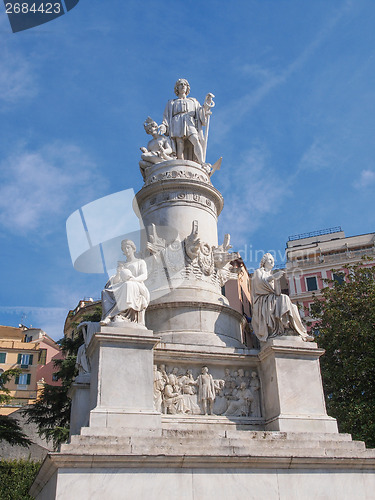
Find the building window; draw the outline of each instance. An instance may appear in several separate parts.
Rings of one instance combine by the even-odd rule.
[[[5,363],[6,361],[6,353],[0,353],[0,363]]]
[[[18,354],[17,364],[20,364],[22,368],[23,367],[27,367],[33,363],[33,355],[29,354]]]
[[[40,350],[38,354],[38,364],[40,365],[44,365],[46,364],[47,350],[48,349],[40,349]]]
[[[344,275],[340,273],[341,274],[335,274],[334,272],[333,276],[333,280],[337,282],[339,284],[340,284],[344,283],[345,279]]]
[[[20,374],[18,377],[17,375],[15,381],[16,385],[30,385],[31,378],[31,374]]]
[[[307,278],[306,279],[307,290],[309,291],[313,291],[318,290],[317,282],[317,278],[315,277],[309,277]]]

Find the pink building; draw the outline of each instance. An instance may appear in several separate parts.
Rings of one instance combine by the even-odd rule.
[[[339,275],[335,275],[335,270],[343,271],[348,263],[357,263],[361,261],[362,256],[369,256],[372,260],[371,265],[375,265],[375,233],[346,237],[340,226],[310,233],[306,233],[290,237],[287,243],[286,252],[287,261],[286,266],[286,271],[289,284],[289,294],[292,301],[302,307],[300,312],[305,321],[314,321],[310,314],[310,307],[313,301],[313,295],[318,297],[322,288],[326,286],[324,279],[340,279]]]
[[[37,345],[38,358],[37,363],[37,383],[43,382],[52,385],[57,386],[61,386],[61,381],[57,380],[54,374],[59,369],[54,366],[54,360],[61,359],[64,357],[58,344],[41,329],[31,328],[24,331],[25,337],[25,341],[28,343]]]

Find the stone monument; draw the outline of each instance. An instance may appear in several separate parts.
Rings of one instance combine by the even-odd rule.
[[[118,262],[116,273],[109,280],[102,291],[103,317],[101,323],[82,323],[85,341],[77,360],[79,373],[71,389],[72,405],[71,440],[57,452],[48,455],[30,491],[38,499],[98,499],[105,495],[118,499],[266,499],[370,498],[375,486],[375,453],[346,434],[339,434],[336,421],[326,414],[319,364],[322,352],[307,333],[296,308],[278,288],[280,272],[272,273],[273,259],[268,253],[263,258],[252,283],[253,330],[258,339],[246,344],[245,319],[229,305],[221,290],[228,279],[236,277],[239,255],[231,250],[229,234],[218,244],[217,220],[223,207],[223,197],[210,181],[221,160],[212,166],[206,160],[209,121],[214,103],[212,93],[207,94],[203,105],[190,96],[190,84],[181,78],[175,85],[176,98],[167,102],[160,127],[149,116],[143,126],[152,139],[141,149],[140,170],[145,184],[135,196],[134,209],[146,229],[137,256],[134,241],[124,240],[121,247],[127,260]]]

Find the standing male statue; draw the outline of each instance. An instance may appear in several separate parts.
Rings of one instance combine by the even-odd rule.
[[[165,134],[169,136],[178,159],[189,159],[197,161],[200,165],[205,165],[205,157],[207,138],[207,132],[205,138],[201,127],[206,126],[207,131],[209,119],[214,102],[212,100],[213,94],[207,94],[203,107],[195,98],[188,97],[190,90],[190,85],[186,79],[179,79],[176,83],[174,89],[177,98],[168,101],[163,116],[163,121],[159,128],[160,134]],[[193,148],[193,152],[189,154],[189,146]]]

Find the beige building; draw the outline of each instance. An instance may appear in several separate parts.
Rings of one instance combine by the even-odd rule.
[[[62,354],[60,348],[57,343],[46,334],[43,330],[34,328],[2,326],[0,324],[0,372],[15,368],[21,369],[21,373],[9,382],[6,387],[10,390],[10,396],[13,398],[9,404],[0,407],[0,414],[4,415],[8,415],[14,412],[21,407],[35,402],[39,391],[43,389],[45,383],[52,385],[61,385],[61,382],[55,380],[54,373],[56,369],[54,365],[54,360],[61,358]]]
[[[75,309],[69,311],[65,321],[64,328],[64,336],[69,338],[73,338],[75,334],[75,329],[78,324],[83,321],[85,316],[93,314],[99,309],[101,310],[101,300],[95,300],[92,298],[87,298],[80,300]]]
[[[313,301],[313,295],[317,296],[321,294],[320,290],[326,286],[324,279],[342,279],[334,272],[345,270],[347,263],[359,263],[364,255],[372,259],[372,266],[375,262],[375,233],[346,237],[340,226],[310,233],[306,233],[289,237],[286,249],[286,271],[289,284],[289,295],[293,302],[301,306],[301,315],[305,321],[314,321],[310,314],[310,307]]]
[[[7,384],[7,387],[10,391],[10,395],[14,398],[10,404],[0,407],[0,414],[7,415],[15,411],[19,408],[35,401],[37,394],[37,378],[38,356],[38,345],[34,343],[29,343],[25,342],[25,332],[23,328],[18,328],[7,326],[0,326],[0,369],[2,372],[12,368],[20,368],[21,374]]]

